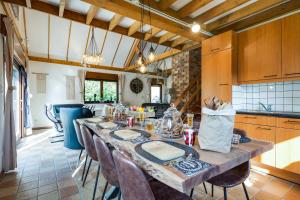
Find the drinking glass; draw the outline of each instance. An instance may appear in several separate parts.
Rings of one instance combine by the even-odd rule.
[[[154,126],[153,121],[152,119],[147,119],[146,122],[146,130],[149,131],[153,131],[154,130]]]
[[[145,116],[146,115],[142,112],[139,113],[139,118],[142,129],[144,125]]]
[[[193,126],[193,122],[194,114],[190,113],[188,113],[187,116],[187,123],[190,128],[194,127]]]

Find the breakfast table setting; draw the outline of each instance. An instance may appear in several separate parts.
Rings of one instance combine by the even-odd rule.
[[[162,119],[151,120],[152,126],[143,121],[135,122],[131,117],[127,116],[127,120],[121,122],[115,118],[98,117],[92,118],[76,119],[79,123],[88,127],[104,141],[112,146],[116,150],[124,154],[145,172],[159,181],[183,193],[187,194],[196,186],[213,177],[223,173],[273,148],[273,144],[270,142],[251,139],[246,137],[245,135],[239,136],[233,133],[233,128],[230,124],[234,123],[234,113],[230,110],[231,106],[223,104],[218,106],[219,110],[206,104],[206,108],[202,112],[202,117],[199,129],[192,128],[192,119],[188,119],[188,124],[184,124],[181,120],[181,114],[172,105],[166,112]],[[211,121],[215,125],[210,125]],[[191,113],[188,117],[192,117]],[[225,137],[230,139],[224,139]]]

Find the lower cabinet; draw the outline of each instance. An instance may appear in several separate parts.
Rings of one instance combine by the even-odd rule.
[[[235,127],[241,129],[245,130],[247,132],[247,136],[254,139],[268,141],[273,142],[275,145],[276,129],[277,128],[273,127],[266,126],[260,125],[248,124],[240,123],[236,123]],[[270,166],[275,167],[275,148],[273,148],[273,149],[254,158],[252,159],[256,161]]]
[[[276,167],[282,169],[286,170],[291,172],[300,174],[300,130],[292,129],[281,128],[277,128],[276,131]]]

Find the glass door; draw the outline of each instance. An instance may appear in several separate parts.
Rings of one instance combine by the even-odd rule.
[[[17,143],[19,143],[20,140],[22,135],[22,121],[21,101],[21,77],[20,72],[18,67],[14,65],[13,70],[13,77],[12,81],[14,89],[13,92],[13,109],[14,115],[15,127]]]

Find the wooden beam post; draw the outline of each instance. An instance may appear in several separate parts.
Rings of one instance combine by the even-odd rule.
[[[137,32],[140,28],[141,24],[141,22],[137,21],[135,21],[129,28],[128,32],[128,36],[130,36]]]
[[[111,21],[110,21],[108,30],[111,31],[116,27],[123,18],[123,16],[118,14],[115,14]]]
[[[29,8],[31,8],[31,0],[26,0],[26,6]]]
[[[86,24],[87,24],[89,25],[92,21],[94,18],[96,14],[99,9],[100,8],[92,5],[91,5],[88,11],[86,19]]]
[[[59,7],[59,17],[63,17],[64,13],[65,5],[65,0],[60,0]]]

